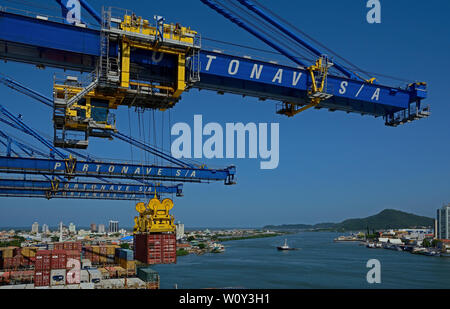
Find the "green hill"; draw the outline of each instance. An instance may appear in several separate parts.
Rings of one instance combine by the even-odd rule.
[[[297,230],[329,230],[350,231],[365,230],[368,228],[371,230],[402,228],[432,227],[435,219],[422,216],[420,216],[392,209],[386,209],[376,215],[367,217],[365,218],[351,219],[346,220],[340,223],[321,223],[314,225],[296,224],[275,226],[271,225],[264,227],[264,229]]]

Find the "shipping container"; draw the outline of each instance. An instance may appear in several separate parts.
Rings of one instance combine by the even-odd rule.
[[[148,283],[152,283],[159,282],[159,273],[154,270],[148,267],[139,267],[137,270],[137,277],[141,279],[143,281]]]
[[[52,252],[51,269],[66,269],[67,265],[67,252],[64,250],[53,250]]]
[[[14,251],[19,247],[8,247],[4,248],[0,248],[0,253],[2,258],[13,258],[14,256]]]
[[[81,269],[80,276],[80,282],[83,283],[89,283],[89,275],[88,271],[83,269],[82,271]]]
[[[91,261],[87,259],[83,259],[82,264],[82,269],[91,268],[92,266],[92,265]]]
[[[101,272],[97,269],[90,269],[88,270],[89,276],[89,282],[92,283],[97,284],[101,282],[101,278],[102,278]]]
[[[143,263],[152,265],[153,264],[172,264],[176,263],[176,235],[173,233],[160,233],[156,234],[134,234],[134,251],[135,259]]]
[[[35,287],[43,287],[50,286],[50,271],[46,271],[46,270],[44,271],[35,271],[34,276],[34,283]]]
[[[80,285],[80,289],[91,289],[89,290],[95,289],[95,285],[92,283],[81,283]]]
[[[103,268],[99,268],[98,270],[99,270],[102,276],[102,280],[105,280],[110,279],[110,273],[107,269]]]
[[[36,255],[36,251],[37,253],[38,249],[37,247],[23,247],[21,251],[22,256],[29,258],[37,256]]]
[[[83,272],[83,270],[71,269],[67,269],[66,272],[66,283],[69,284],[80,284],[81,279]]]
[[[134,260],[134,252],[132,250],[126,249],[116,249],[116,256],[120,257],[118,258],[120,259],[124,259],[130,261]]]
[[[35,269],[38,271],[50,271],[51,267],[51,253],[53,252],[46,250],[39,250],[38,252],[37,250],[36,256]]]
[[[119,278],[123,278],[127,276],[127,273],[125,269],[121,267],[114,267],[115,270],[117,274],[118,279]]]
[[[66,269],[52,269],[50,273],[50,285],[53,286],[64,286],[66,283]]]

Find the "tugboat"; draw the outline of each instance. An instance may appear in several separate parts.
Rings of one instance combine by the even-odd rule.
[[[290,248],[287,244],[287,239],[285,239],[285,242],[283,246],[280,246],[276,248],[280,251],[286,251],[299,250],[296,248]]]

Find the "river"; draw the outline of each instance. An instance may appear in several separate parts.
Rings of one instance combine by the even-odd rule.
[[[340,234],[324,232],[303,232],[279,237],[224,242],[226,252],[221,254],[192,255],[179,257],[176,265],[160,265],[153,267],[160,273],[162,289],[172,289],[176,286],[181,289],[223,288],[272,289],[321,289],[338,288],[345,289],[400,288],[404,289],[425,288],[450,288],[450,258],[438,257],[430,257],[383,249],[369,249],[355,242],[337,243],[333,241]],[[381,284],[368,284],[366,277],[369,270],[366,265],[370,259],[378,259],[381,264]],[[301,250],[280,252],[276,248],[284,243],[286,237],[290,246]]]

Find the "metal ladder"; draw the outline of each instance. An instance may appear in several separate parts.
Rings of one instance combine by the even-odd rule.
[[[101,28],[100,57],[98,70],[99,82],[100,86],[105,87],[116,85],[120,81],[119,68],[119,63],[117,58],[110,57],[109,53],[110,49],[110,35],[109,31],[111,28],[111,23],[112,13],[110,7],[108,10],[103,7],[102,10],[102,30]]]
[[[190,69],[189,83],[192,84],[193,84],[200,81],[200,64],[201,66],[200,59],[200,51],[197,49],[195,49],[191,58]]]

